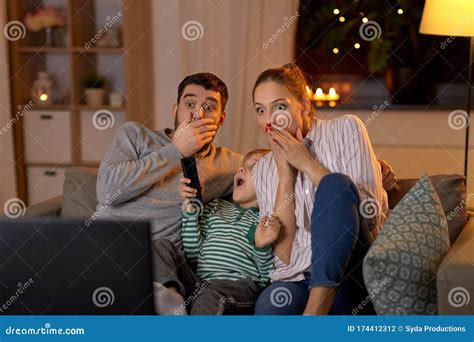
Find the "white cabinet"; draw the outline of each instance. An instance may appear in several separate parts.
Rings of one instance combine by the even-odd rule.
[[[91,163],[100,163],[101,160],[109,144],[113,139],[116,129],[122,125],[126,120],[125,112],[121,111],[100,111],[96,112],[88,111],[83,111],[80,113],[81,131],[81,158],[82,162]]]
[[[64,164],[71,163],[73,159],[72,152],[71,121],[71,111],[41,110],[31,110],[24,114],[23,121],[24,128],[23,132],[24,136],[24,150],[26,163],[45,163]]]
[[[63,190],[64,177],[65,169],[57,167],[44,167],[30,166],[27,169],[28,178],[27,176],[28,201],[29,205],[35,204],[49,199],[62,194]]]

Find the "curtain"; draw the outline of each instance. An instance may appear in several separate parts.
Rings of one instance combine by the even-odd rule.
[[[256,125],[256,118],[252,102],[252,87],[259,73],[268,68],[278,66],[294,60],[294,38],[299,14],[297,0],[180,0],[153,0],[153,19],[154,63],[153,67],[155,87],[154,99],[155,103],[154,124],[155,129],[173,125],[172,114],[172,107],[176,100],[177,87],[181,79],[190,74],[204,71],[214,73],[226,83],[229,91],[229,101],[226,108],[227,116],[226,121],[218,133],[216,143],[242,153],[254,148],[265,146],[265,140]]]
[[[17,196],[16,189],[15,168],[13,144],[13,130],[8,124],[11,120],[11,114],[9,81],[8,52],[8,40],[3,37],[0,40],[0,208],[1,206],[0,216],[3,215],[3,204],[9,199]],[[3,29],[7,23],[6,8],[6,0],[0,0],[0,26],[3,36]]]

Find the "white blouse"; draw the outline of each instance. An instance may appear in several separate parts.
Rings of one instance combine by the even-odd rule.
[[[337,172],[348,175],[358,189],[361,202],[360,209],[362,215],[367,219],[372,237],[375,238],[380,231],[388,215],[388,203],[387,194],[383,187],[381,169],[372,147],[366,128],[361,120],[353,115],[346,115],[326,121],[315,119],[312,128],[304,138],[312,155],[332,173]],[[290,264],[286,265],[275,255],[274,260],[274,268],[270,275],[271,281],[298,281],[304,279],[304,272],[309,270],[311,265],[311,217],[316,189],[311,180],[307,175],[299,171],[297,175],[295,187],[295,201],[296,233],[291,252]],[[277,210],[274,206],[278,182],[278,175],[273,155],[269,153],[260,159],[253,169],[253,181],[260,210],[260,216],[269,215]]]

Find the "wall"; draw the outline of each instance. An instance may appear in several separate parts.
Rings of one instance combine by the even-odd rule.
[[[8,52],[8,41],[2,36],[0,40],[0,205],[3,212],[3,203],[10,198],[17,196],[16,191],[16,185],[14,161],[13,138],[13,129],[7,129],[6,126],[11,119],[9,83]],[[7,20],[6,15],[6,0],[0,0],[0,28],[3,28]]]
[[[465,129],[454,129],[455,125],[449,118],[450,110],[400,110],[389,107],[388,109],[375,111],[361,110],[317,110],[317,117],[327,120],[345,114],[353,114],[359,116],[366,126],[373,146],[378,158],[386,160],[391,164],[398,178],[417,178],[424,174],[433,175],[454,173],[464,175],[464,151]],[[468,206],[471,210],[474,209],[474,157],[472,154],[469,161],[467,182]],[[470,142],[470,152],[474,147],[474,141],[471,131]]]

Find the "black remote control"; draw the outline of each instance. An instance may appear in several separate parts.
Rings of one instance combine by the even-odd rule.
[[[184,177],[188,178],[192,181],[191,182],[188,186],[197,190],[196,196],[195,198],[199,200],[202,203],[201,185],[200,185],[197,168],[196,161],[197,160],[193,157],[185,157],[187,158],[182,158],[181,161]]]

